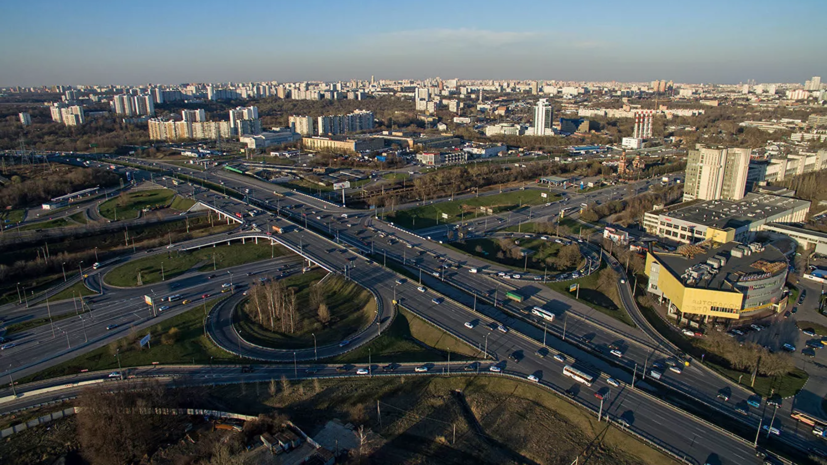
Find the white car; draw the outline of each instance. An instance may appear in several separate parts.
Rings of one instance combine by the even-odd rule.
[[[479,271],[475,268],[470,268],[469,271],[469,273],[476,273]]]
[[[107,376],[110,378],[118,378],[120,377],[120,373],[118,372],[112,372]]]
[[[514,274],[512,277],[515,279],[521,279],[521,275],[519,274]]]
[[[497,326],[498,331],[499,331],[503,333],[508,333],[508,331],[509,331],[507,327],[501,324]]]
[[[621,284],[625,284],[626,282],[626,280],[624,279],[622,279],[620,280]]]
[[[475,326],[475,324],[473,322],[469,321],[464,323],[464,326],[469,329],[473,329]]]
[[[618,350],[614,349],[610,351],[611,354],[619,358],[622,358],[623,354]]]
[[[618,381],[613,378],[607,378],[606,383],[614,387],[619,387],[620,385]]]
[[[751,328],[757,332],[759,332],[763,330],[763,327],[756,324],[751,324],[750,327]]]
[[[687,329],[683,329],[682,332],[685,336],[690,337],[694,337],[695,335],[696,334],[692,331]]]
[[[497,365],[493,365],[489,367],[489,371],[496,373],[499,373],[503,370]]]
[[[423,293],[427,291],[426,287],[420,286],[418,287],[417,288],[418,291]]]
[[[401,285],[405,282],[401,279],[398,279],[395,281],[397,285]]]
[[[505,277],[506,275],[506,273],[504,272],[499,272],[498,271],[497,276],[501,277]]]
[[[561,354],[555,354],[553,358],[558,361],[562,363],[564,363],[566,362],[566,358]]]
[[[167,310],[171,307],[167,306],[162,306],[160,307],[159,307],[158,311],[162,312]]]
[[[682,373],[682,369],[679,366],[675,365],[676,366],[671,366],[670,365],[669,370],[677,374],[681,374]]]
[[[367,375],[369,374],[369,370],[366,368],[359,368],[356,372],[357,375]]]
[[[550,239],[546,236],[541,236],[540,239],[544,241],[548,241]]]
[[[419,373],[426,372],[428,371],[428,367],[424,365],[423,366],[419,366],[415,368],[415,372]]]
[[[538,382],[541,380],[536,376],[533,374],[532,374],[527,377],[527,378],[529,381]]]

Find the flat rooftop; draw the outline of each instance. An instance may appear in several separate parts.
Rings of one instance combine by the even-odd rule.
[[[672,253],[654,253],[659,262],[664,266],[669,269],[672,274],[679,277],[689,269],[705,262],[716,255],[720,255],[726,258],[726,263],[710,278],[699,281],[691,286],[698,288],[732,290],[731,286],[725,285],[725,281],[737,282],[741,276],[763,273],[762,269],[753,266],[757,262],[762,261],[771,263],[776,262],[782,262],[786,265],[772,275],[787,270],[787,260],[783,253],[773,246],[768,244],[761,252],[754,252],[741,258],[730,255],[730,251],[738,245],[747,245],[736,242],[730,242],[717,248],[712,248],[702,253],[688,257]],[[686,283],[686,279],[681,281]]]
[[[680,204],[667,211],[660,214],[673,218],[720,229],[725,229],[729,227],[736,228],[752,222],[781,214],[787,211],[803,208],[809,208],[810,202],[793,198],[766,194],[749,193],[742,199],[738,201],[722,200],[700,201],[687,202],[686,205]]]

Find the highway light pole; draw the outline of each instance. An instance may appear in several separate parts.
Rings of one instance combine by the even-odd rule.
[[[778,410],[777,404],[774,408],[772,418],[768,426],[766,438],[769,438],[769,436],[773,427],[774,421],[776,415]]]
[[[79,263],[79,274],[82,281],[83,278],[82,265],[83,261],[82,259]]]
[[[318,361],[317,350],[317,342],[316,337],[314,333],[311,333],[312,336],[314,341],[314,360],[317,361]]]
[[[165,281],[165,276],[164,271],[163,262],[161,262],[161,269],[162,277],[162,281]]]
[[[17,286],[17,291],[19,300],[18,304],[22,304],[22,297],[20,291],[20,284],[18,281],[16,288]]]
[[[121,362],[120,363],[119,353],[120,349],[117,349],[115,354],[116,358],[117,358],[119,371],[118,372],[121,381],[122,379],[123,381],[123,376]]]
[[[568,313],[565,313],[564,316],[564,326],[563,330],[562,339],[564,342],[566,338],[567,320],[567,317]]]
[[[64,282],[68,281],[67,280],[67,279],[65,271],[65,262],[62,262],[61,266],[62,268],[62,273],[64,278]]]
[[[296,379],[298,378],[297,373],[297,360],[296,353],[295,351],[293,352],[294,358],[294,379]]]
[[[605,396],[602,396],[600,400],[600,404],[598,416],[598,422],[600,422],[602,418],[602,416],[604,401]]]
[[[544,324],[543,346],[546,347],[546,341],[547,329],[547,325],[545,321],[544,321],[543,326]]]
[[[371,358],[372,354],[371,349],[372,348],[368,347],[369,357],[369,362],[368,366],[369,376],[372,377],[372,370],[371,368],[372,364],[372,360]]]
[[[484,336],[485,344],[484,353],[485,359],[488,359],[487,344],[487,340],[490,335],[490,333],[489,333]]]
[[[11,367],[12,365],[10,363],[9,368],[9,372],[10,384],[12,388],[14,398],[15,397],[16,399],[17,396],[15,387],[15,383],[12,376],[11,371]]]

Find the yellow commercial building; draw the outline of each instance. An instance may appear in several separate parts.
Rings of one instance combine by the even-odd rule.
[[[739,319],[746,316],[754,316],[782,309],[786,302],[783,294],[787,270],[787,259],[776,247],[753,244],[747,246],[732,241],[717,248],[706,246],[685,246],[676,253],[648,252],[645,271],[649,279],[647,291],[659,298],[660,303],[667,307],[669,314],[697,315],[706,318]]]

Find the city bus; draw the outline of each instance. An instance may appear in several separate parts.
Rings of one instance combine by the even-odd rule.
[[[171,302],[179,300],[183,297],[181,296],[183,295],[177,294],[169,296],[166,300],[169,302]]]
[[[522,302],[525,298],[520,294],[513,291],[507,291],[505,295],[507,299],[508,298],[517,302]]]
[[[594,376],[572,367],[568,365],[566,365],[563,370],[563,374],[587,386],[591,386],[591,385],[594,380]]]
[[[551,312],[540,307],[534,306],[531,312],[533,315],[537,316],[549,321],[554,321],[555,314]]]
[[[824,426],[827,422],[812,416],[794,408],[791,413],[791,417],[795,420],[799,421],[808,425],[812,427],[819,426]]]

